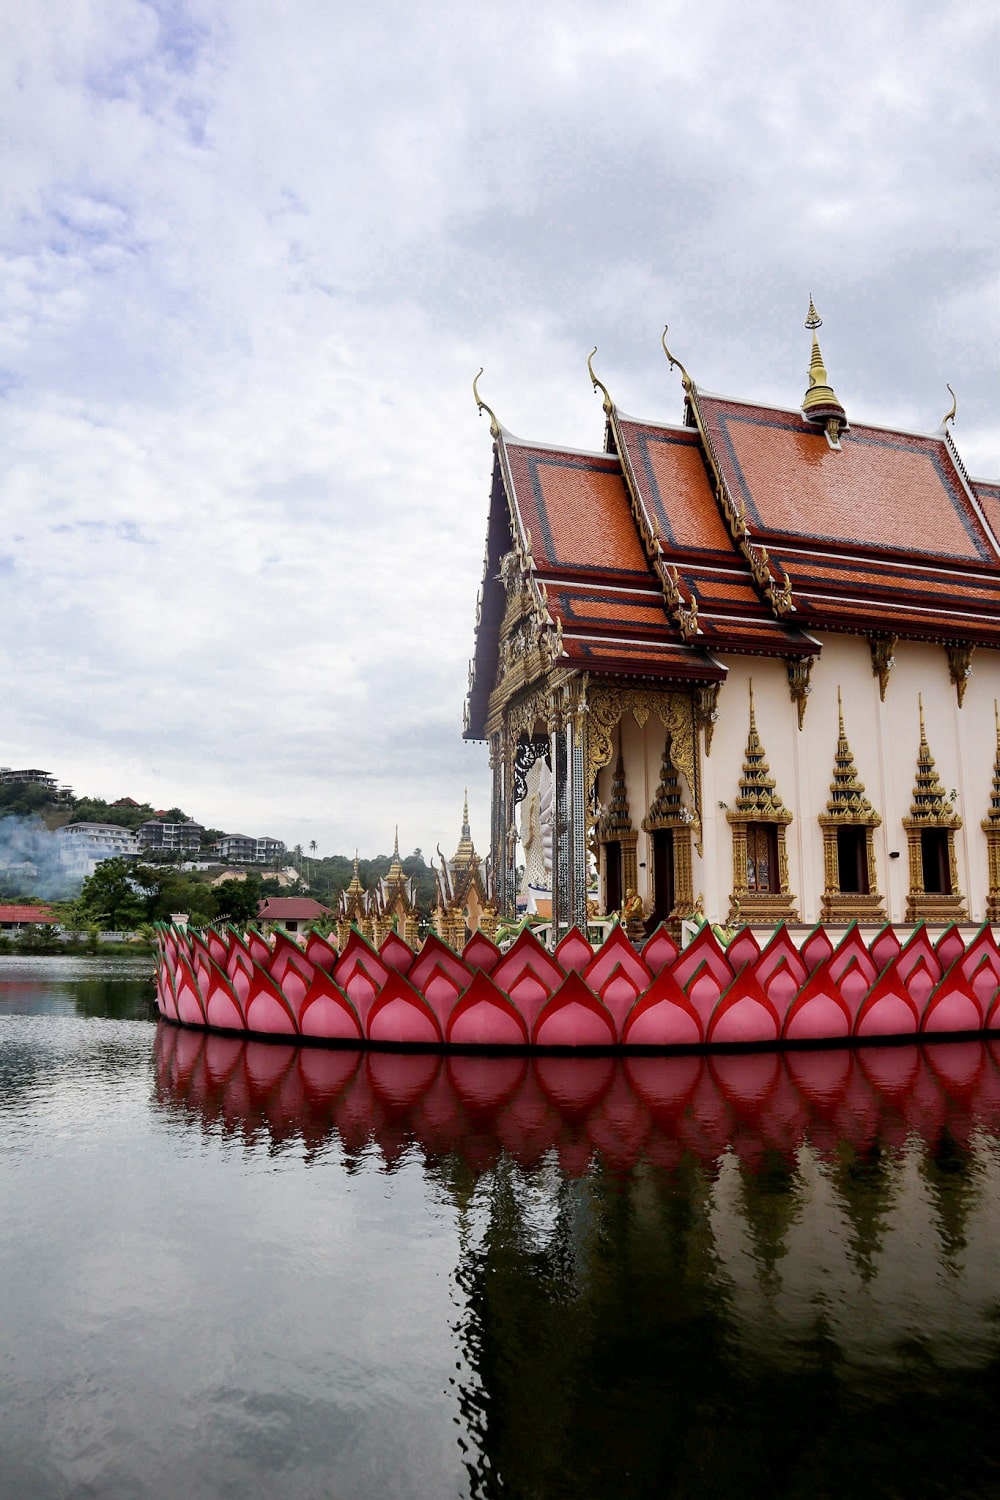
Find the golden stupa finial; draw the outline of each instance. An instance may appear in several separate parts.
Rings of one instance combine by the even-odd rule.
[[[494,411],[481,399],[478,389],[478,381],[483,373],[483,367],[481,367],[473,381],[473,393],[480,416],[484,411],[489,415],[491,436],[496,440],[500,437],[501,431],[500,425]]]
[[[597,346],[595,346],[588,357],[587,366],[594,390],[600,390],[603,396],[603,409],[607,415],[611,415],[613,408],[613,403],[607,388],[594,372],[592,360],[597,351]]]
[[[671,369],[676,367],[681,371],[683,389],[689,393],[693,383],[681,361],[674,356],[667,345],[666,338],[670,326],[665,323],[661,339],[661,343]]]
[[[809,308],[805,324],[806,329],[812,331],[812,350],[808,375],[809,385],[802,402],[802,411],[807,420],[823,426],[832,446],[838,445],[840,431],[847,426],[846,412],[829,382],[816,331],[823,323],[815,308],[813,299],[810,293]]]
[[[470,864],[475,857],[474,845],[472,841],[468,805],[468,792],[466,786],[464,795],[462,823],[459,843],[452,861],[453,866],[458,867]]]
[[[844,728],[841,687],[838,683],[837,695],[839,727],[839,734],[842,739],[844,736]]]
[[[922,693],[918,693],[918,706],[921,744],[927,745],[922,700]]]
[[[755,720],[755,713],[753,687],[752,682],[752,677],[748,681],[749,695],[750,717],[751,727],[756,729]]]
[[[1000,748],[1000,706],[998,706],[998,700],[994,699],[994,705],[998,748]]]

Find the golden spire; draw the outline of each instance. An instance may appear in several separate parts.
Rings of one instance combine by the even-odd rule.
[[[460,841],[452,862],[452,866],[465,865],[475,862],[476,856],[471,836],[468,806],[468,794],[466,787],[464,796],[463,813]]]
[[[396,824],[395,829],[394,849],[392,862],[386,877],[386,881],[393,882],[405,880],[405,874],[402,868],[400,858],[398,836],[398,824]]]
[[[671,736],[667,734],[661,761],[660,778],[656,793],[643,826],[650,825],[654,822],[665,821],[681,818],[682,814],[681,791],[678,774],[671,757]]]
[[[620,738],[618,754],[612,782],[610,802],[606,813],[602,821],[602,833],[609,838],[620,837],[634,833],[627,796],[625,772]]]
[[[787,811],[775,789],[777,784],[769,771],[769,767],[757,729],[752,684],[752,679],[749,685],[750,710],[749,717],[749,730],[742,773],[739,784],[740,790],[736,805],[740,814],[771,820],[780,819],[787,816]]]
[[[830,797],[827,803],[827,812],[846,821],[860,821],[866,825],[877,826],[882,822],[865,796],[865,786],[858,774],[851,749],[845,731],[840,688],[838,684],[838,708],[839,728],[833,778],[830,784]]]
[[[353,873],[351,881],[346,889],[346,894],[351,895],[359,895],[363,894],[363,888],[360,881],[359,872],[359,863],[357,848],[353,862]]]
[[[922,702],[922,695],[918,695],[920,734],[917,769],[910,812],[910,817],[921,821],[952,826],[960,826],[960,821],[953,812],[943,785],[937,772],[934,758],[930,750],[926,736]]]
[[[847,426],[846,412],[829,383],[816,331],[822,324],[811,295],[805,327],[812,332],[812,352],[809,370],[809,386],[802,401],[802,412],[808,420],[824,427],[832,444],[837,443],[840,430]]]
[[[1000,709],[996,699],[994,705],[996,725],[996,750],[990,806],[987,818],[982,825],[985,831],[995,827],[1000,827]]]

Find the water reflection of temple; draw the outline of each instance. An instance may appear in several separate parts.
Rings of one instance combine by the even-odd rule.
[[[859,1492],[859,1472],[872,1480],[864,1494],[916,1494],[927,1443],[948,1443],[948,1429],[918,1419],[931,1370],[937,1416],[981,1410],[985,1444],[953,1455],[956,1481],[980,1482],[990,1446],[990,1378],[1000,1372],[996,1261],[1000,1219],[1000,1045],[996,1041],[818,1052],[652,1058],[421,1055],[271,1044],[159,1025],[155,1096],[166,1117],[202,1132],[300,1147],[316,1167],[420,1173],[452,1204],[456,1229],[456,1335],[462,1357],[454,1381],[471,1496],[634,1496],[723,1493],[836,1495]],[[892,1433],[908,1433],[917,1418],[919,1439],[903,1452]],[[801,1483],[786,1488],[790,1460]]]
[[[990,1446],[990,1380],[1000,1372],[995,1248],[1000,1230],[1000,1044],[972,1042],[781,1054],[657,1057],[451,1056],[301,1047],[228,1038],[160,1024],[157,1037],[156,1097],[165,1114],[185,1128],[300,1147],[317,1167],[420,1172],[455,1206],[459,1368],[455,1381],[473,1496],[563,1495],[571,1472],[573,1496],[723,1493],[733,1483],[750,1495],[819,1495],[866,1492],[919,1494],[924,1401],[934,1390],[932,1433],[956,1411],[982,1413],[983,1445],[954,1454],[956,1481],[975,1494]]]

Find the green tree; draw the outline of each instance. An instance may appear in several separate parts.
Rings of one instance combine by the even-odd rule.
[[[215,920],[232,922],[238,924],[256,921],[261,893],[262,882],[260,876],[251,873],[245,880],[227,879],[214,888]]]
[[[142,894],[137,887],[134,866],[126,858],[116,857],[99,863],[93,874],[84,880],[77,903],[78,914],[84,923],[92,923],[107,930],[130,930],[138,926],[146,916],[145,905]]]

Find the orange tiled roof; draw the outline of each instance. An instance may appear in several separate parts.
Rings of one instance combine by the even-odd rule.
[[[605,453],[584,453],[524,443],[502,432],[497,440],[486,569],[469,700],[469,734],[481,733],[495,677],[505,592],[496,575],[514,537],[528,543],[550,619],[560,630],[565,662],[616,673],[716,680],[726,672],[710,653],[725,651],[791,656],[817,654],[820,645],[806,632],[816,628],[997,645],[1000,640],[1000,484],[968,480],[949,438],[913,435],[856,423],[841,433],[839,450],[798,413],[704,394],[691,384],[686,428],[642,422],[610,409]],[[723,503],[726,493],[746,521],[746,535],[732,534]],[[774,595],[790,581],[792,607]]]
[[[585,454],[535,447],[506,439],[505,452],[512,487],[511,500],[530,535],[533,555],[539,571],[556,570],[561,574],[585,573],[648,575],[646,559],[629,510],[628,499],[617,458],[596,454]]]
[[[842,435],[840,452],[831,449],[822,430],[808,426],[799,414],[697,394],[697,406],[732,494],[745,504],[753,532],[767,542],[812,540],[862,553],[885,552],[971,563],[996,563],[1000,559],[974,508],[945,440],[856,425]]]
[[[991,483],[983,481],[975,480],[971,482],[971,487],[995,536],[1000,537],[1000,483]]]

